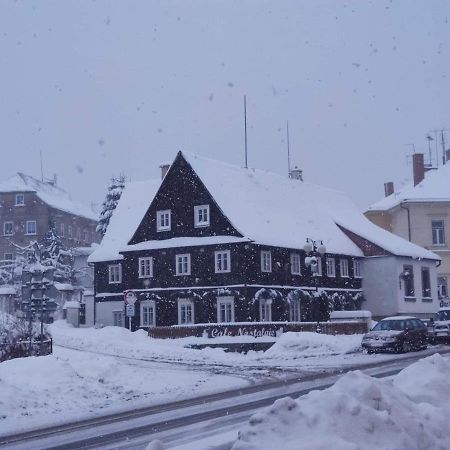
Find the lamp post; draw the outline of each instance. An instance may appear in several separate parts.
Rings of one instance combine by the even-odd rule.
[[[314,240],[307,237],[306,242],[303,248],[306,254],[305,261],[306,266],[309,267],[314,278],[314,281],[318,270],[318,260],[317,256],[322,257],[326,252],[326,248],[322,240]],[[316,289],[317,290],[316,282],[314,282]]]
[[[318,257],[322,257],[326,252],[326,248],[322,240],[314,240],[308,237],[304,246],[304,250],[306,254],[305,261],[305,265],[310,269],[313,281],[313,284],[317,293],[318,291],[317,280],[316,276],[318,271]],[[320,332],[319,322],[317,322],[317,327],[316,331]]]

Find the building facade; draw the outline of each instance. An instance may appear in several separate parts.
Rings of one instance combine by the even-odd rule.
[[[443,305],[449,303],[450,263],[450,249],[449,245],[450,233],[450,154],[447,150],[447,160],[445,164],[436,169],[426,169],[423,154],[413,154],[413,176],[414,182],[398,191],[394,191],[393,182],[385,183],[385,198],[369,207],[365,214],[369,220],[381,227],[418,245],[435,253],[442,259],[437,269],[436,278],[432,280],[432,285],[437,284],[439,303]],[[421,280],[420,275],[415,280]],[[420,291],[420,286],[416,289]]]
[[[0,184],[0,260],[2,266],[7,266],[19,256],[27,257],[27,250],[23,250],[35,241],[41,242],[49,229],[49,224],[53,223],[60,238],[66,248],[71,248],[83,245],[87,246],[99,241],[100,237],[96,232],[96,216],[90,209],[72,200],[68,194],[53,182],[43,182],[22,173],[18,173],[13,177]]]
[[[385,232],[372,224],[342,194],[304,182],[300,179],[287,179],[270,173],[237,167],[180,152],[161,182],[130,183],[126,186],[101,245],[88,259],[95,265],[95,322],[100,325],[130,326],[134,329],[153,326],[186,325],[205,323],[306,321],[325,320],[332,309],[358,309],[363,301],[362,288],[366,255],[372,248],[381,248],[388,257],[397,258],[395,251],[397,240],[406,260],[418,254],[432,269],[436,256]],[[133,317],[126,318],[124,306],[124,292],[133,292],[137,300]],[[355,233],[355,226],[364,236]],[[372,235],[374,242],[366,239]]]

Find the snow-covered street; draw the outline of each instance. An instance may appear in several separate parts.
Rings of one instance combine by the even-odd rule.
[[[195,339],[161,340],[151,339],[143,331],[132,333],[123,328],[109,327],[103,329],[74,328],[61,321],[49,327],[55,343],[53,355],[18,359],[4,362],[0,366],[1,391],[0,396],[0,434],[5,435],[39,427],[50,426],[154,405],[158,405],[259,384],[279,381],[284,382],[310,379],[321,373],[337,373],[351,367],[368,367],[380,363],[411,358],[412,355],[367,355],[359,349],[361,336],[330,336],[313,333],[285,333],[267,352],[228,353],[220,349],[195,350],[183,347]],[[413,355],[430,354],[430,350]]]

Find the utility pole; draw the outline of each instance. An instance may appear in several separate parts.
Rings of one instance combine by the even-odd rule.
[[[287,148],[288,168],[288,178],[291,178],[291,172],[290,153],[290,146],[289,127],[289,123],[287,120],[286,126],[286,130]]]
[[[247,170],[248,166],[248,161],[247,142],[247,116],[246,101],[246,97],[244,94],[244,129],[245,149],[245,167]]]

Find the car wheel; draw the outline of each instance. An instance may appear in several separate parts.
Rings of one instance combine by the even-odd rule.
[[[406,353],[412,351],[412,348],[409,342],[406,341],[405,340],[401,346],[401,351],[402,353]]]

